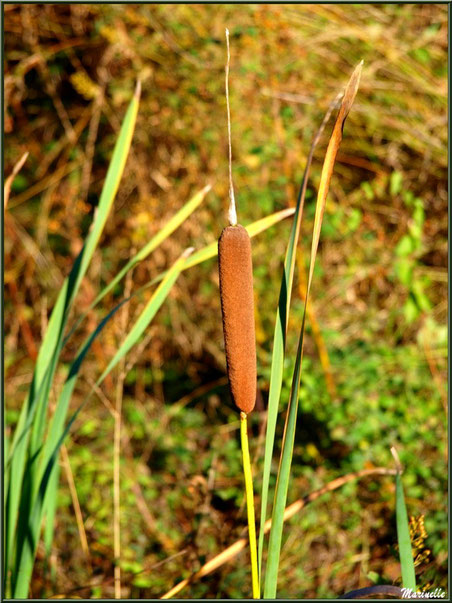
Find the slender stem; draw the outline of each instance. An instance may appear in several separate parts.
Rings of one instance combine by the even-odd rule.
[[[226,27],[227,55],[227,60],[225,72],[225,82],[226,94],[227,112],[228,134],[229,165],[229,191],[230,203],[228,216],[230,225],[234,227],[237,223],[237,217],[235,200],[232,177],[232,154],[231,131],[231,123],[229,99],[229,70],[230,60],[229,37],[229,31]]]
[[[121,599],[121,522],[120,499],[120,468],[121,452],[122,418],[123,391],[126,374],[125,367],[125,358],[123,357],[119,365],[119,371],[116,389],[116,396],[114,418],[114,437],[113,460],[113,539],[115,564],[114,569],[114,599]],[[126,333],[129,316],[129,307],[127,304],[122,310],[120,327],[122,334]],[[125,293],[126,297],[130,296],[132,285],[132,277],[133,271],[130,271],[127,277],[125,288]],[[136,252],[132,248],[132,255]]]
[[[248,523],[250,549],[253,599],[260,599],[260,589],[258,573],[257,550],[257,546],[255,522],[253,484],[248,442],[247,423],[247,416],[245,412],[240,412],[240,425],[242,453],[245,483]]]
[[[117,381],[114,427],[114,443],[113,466],[113,529],[114,551],[115,566],[114,567],[114,599],[121,599],[121,569],[120,565],[121,551],[120,512],[120,465],[121,443],[121,424],[123,391],[123,381],[120,374]]]
[[[92,570],[90,556],[90,552],[87,539],[83,518],[76,487],[71,467],[70,460],[66,445],[64,443],[61,447],[61,452],[62,462],[69,488],[75,515],[82,550],[85,556],[86,561],[91,571]]]

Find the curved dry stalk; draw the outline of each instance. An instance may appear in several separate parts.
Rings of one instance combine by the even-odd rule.
[[[75,483],[66,444],[62,444],[61,451],[62,463],[68,484],[74,510],[81,547],[85,557],[86,562],[90,571],[92,571],[91,556],[85,529],[83,517]]]
[[[23,166],[30,152],[26,151],[19,160],[14,166],[12,172],[8,177],[5,182],[4,187],[4,212],[7,206],[10,194],[12,184],[16,176],[19,172]]]
[[[361,61],[354,70],[350,79],[345,89],[338,115],[336,119],[326,152],[321,174],[317,198],[317,205],[319,209],[315,216],[313,236],[311,250],[311,258],[315,258],[319,242],[321,225],[326,204],[326,200],[336,158],[342,139],[344,125],[356,95],[358,88],[362,69],[363,61]],[[315,262],[311,261],[310,265],[306,297],[308,298],[313,275]]]
[[[124,383],[126,375],[125,368],[125,356],[120,361],[116,392],[114,422],[113,457],[113,543],[115,564],[114,567],[114,599],[121,599],[121,523],[120,500],[120,471],[121,449],[122,425],[122,412]],[[121,333],[126,333],[129,316],[130,306],[126,305],[123,309],[120,319],[121,323]],[[132,278],[133,270],[131,270],[127,276],[125,288],[125,292],[126,298],[130,296],[132,285]]]
[[[376,468],[366,469],[337,478],[333,480],[320,489],[313,492],[289,505],[285,510],[283,519],[286,521],[292,517],[307,505],[326,493],[337,489],[353,480],[373,475],[395,475],[395,470],[378,467]],[[161,597],[161,599],[169,599],[177,594],[190,584],[210,574],[239,554],[248,544],[248,538],[241,538],[219,554],[210,560],[197,572],[190,577],[182,581],[175,586]],[[269,532],[273,521],[269,518],[264,525],[264,533]]]

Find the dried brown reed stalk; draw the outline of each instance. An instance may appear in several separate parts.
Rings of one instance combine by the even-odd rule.
[[[354,480],[374,475],[394,475],[395,471],[391,469],[387,469],[383,467],[366,469],[337,478],[333,480],[320,489],[313,492],[289,505],[285,510],[283,519],[286,521],[304,508],[309,503],[317,499],[325,493],[333,491]],[[190,577],[182,581],[162,596],[161,599],[167,599],[171,598],[180,592],[188,585],[212,573],[224,564],[228,562],[238,555],[248,545],[248,538],[241,538],[226,549],[203,565],[201,569]],[[264,533],[269,533],[272,524],[272,520],[268,519],[265,524]]]
[[[10,194],[12,184],[16,176],[19,172],[23,166],[28,157],[29,153],[28,151],[23,154],[19,160],[14,166],[12,172],[5,181],[4,188],[4,212],[7,206]]]

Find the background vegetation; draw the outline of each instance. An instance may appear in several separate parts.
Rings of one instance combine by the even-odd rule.
[[[199,248],[216,240],[227,220],[227,143],[224,87],[225,25],[231,30],[231,100],[234,173],[240,219],[245,224],[294,204],[310,143],[327,107],[360,59],[365,60],[360,89],[346,126],[327,205],[311,299],[290,502],[339,476],[371,466],[393,466],[389,448],[395,444],[405,467],[404,482],[408,512],[417,518],[424,514],[427,537],[419,546],[418,585],[447,588],[447,393],[446,389],[447,301],[447,5],[393,5],[5,5],[5,175],[27,150],[30,156],[14,182],[5,217],[5,381],[7,431],[13,427],[26,394],[47,317],[90,224],[119,126],[138,77],[142,83],[142,95],[132,148],[114,208],[78,299],[78,313],[87,309],[100,290],[141,246],[197,191],[210,182],[214,186],[199,209],[133,273],[125,288],[133,291],[171,265],[188,244]],[[123,395],[122,486],[122,594],[128,597],[157,597],[246,532],[239,443],[239,419],[227,393],[216,263],[212,260],[182,273],[142,345],[130,354]],[[393,478],[379,477],[355,482],[316,501],[291,520],[281,557],[279,597],[332,597],[376,581],[399,583],[400,577],[396,540]],[[113,419],[109,407],[116,394],[116,375],[108,379],[77,420],[63,453],[55,541],[49,562],[40,547],[32,585],[32,596],[111,597],[113,592],[112,491]],[[258,412],[252,414],[254,474],[261,475],[271,346],[283,257],[290,227],[290,219],[253,239],[258,355]],[[132,300],[127,317],[108,326],[86,364],[72,400],[74,410],[106,366],[151,293]],[[181,594],[187,597],[241,597],[250,592],[247,552]],[[300,267],[306,267],[316,192],[327,135],[315,153],[300,242]],[[286,404],[303,303],[303,272],[297,273],[287,344],[289,362],[281,401]],[[62,353],[66,361],[125,292],[120,285],[89,315]]]

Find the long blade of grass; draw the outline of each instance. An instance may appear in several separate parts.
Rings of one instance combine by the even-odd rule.
[[[193,248],[188,248],[184,252],[167,272],[165,277],[160,284],[146,305],[144,309],[107,367],[97,381],[95,385],[99,385],[117,364],[139,340],[144,333],[152,319],[160,308],[178,277],[183,267],[187,257],[192,253]]]
[[[261,509],[258,554],[259,562],[259,576],[262,581],[262,563],[264,540],[264,528],[267,513],[269,485],[276,427],[279,402],[282,385],[286,337],[296,257],[295,252],[298,242],[306,192],[310,169],[314,152],[329,118],[341,95],[337,96],[330,105],[312,142],[305,169],[296,205],[294,218],[285,257],[283,275],[281,283],[278,305],[275,322],[270,379],[265,445],[263,477],[261,493]]]
[[[132,140],[138,108],[138,96],[140,92],[139,86],[130,104],[116,143],[108,170],[91,230],[82,249],[79,262],[76,261],[67,282],[69,295],[64,313],[64,327],[66,324],[69,310],[97,246],[109,214],[120,183]],[[35,446],[32,439],[31,454],[33,455],[42,440],[46,416],[45,410],[38,409],[37,416]],[[61,342],[64,332],[61,328],[59,335]]]
[[[9,474],[6,469],[6,463],[8,458],[10,447],[10,437],[4,432],[3,445],[3,487],[4,491],[7,491],[8,487]],[[5,564],[5,551],[3,551],[3,575],[5,576],[5,580],[3,584],[5,585],[7,568]],[[2,516],[3,524],[1,525],[6,526],[6,504],[3,507],[3,518]]]
[[[126,298],[113,308],[90,335],[84,343],[69,369],[68,375],[58,400],[55,412],[52,419],[42,453],[42,469],[40,477],[36,480],[37,484],[35,496],[30,497],[29,505],[30,511],[36,503],[37,497],[41,496],[39,503],[40,513],[34,515],[30,512],[19,525],[17,537],[17,545],[16,564],[12,582],[13,592],[18,593],[16,597],[21,598],[26,596],[33,566],[37,544],[44,514],[52,512],[48,507],[50,499],[49,494],[55,488],[49,488],[54,479],[58,455],[55,451],[55,443],[61,440],[61,434],[65,432],[64,423],[70,401],[82,363],[92,344],[109,321],[116,313],[131,298]],[[47,470],[48,474],[44,489],[43,483],[43,477]]]
[[[4,490],[5,494],[4,515],[5,536],[3,554],[3,586],[6,596],[10,597],[10,571],[12,567],[14,551],[14,537],[19,509],[20,494],[22,482],[21,482],[25,466],[25,455],[29,432],[34,415],[35,405],[27,416],[24,405],[20,414],[12,440],[12,444],[8,440],[8,451],[4,457]],[[23,459],[22,473],[19,473],[19,480],[11,479],[13,474],[12,469],[12,461],[16,448],[19,448],[19,455],[23,454]],[[20,462],[16,462],[16,467],[21,467]],[[23,443],[22,450],[18,447]],[[40,388],[43,389],[43,383]]]
[[[208,185],[198,192],[175,214],[171,218],[145,246],[132,258],[127,263],[99,294],[92,303],[88,309],[77,321],[65,338],[64,343],[66,343],[70,337],[93,308],[122,280],[124,276],[140,262],[145,259],[165,240],[192,214],[202,202],[207,194],[211,189],[211,185]]]
[[[404,588],[409,589],[416,593],[416,578],[413,554],[411,544],[408,516],[406,506],[402,481],[402,469],[398,455],[395,448],[390,448],[396,463],[396,516],[397,534],[402,577],[402,583]]]
[[[362,65],[361,62],[353,73],[346,87],[340,108],[327,149],[322,170],[316,206],[311,250],[310,265],[305,304],[294,370],[291,390],[285,425],[272,514],[272,528],[270,534],[268,556],[265,578],[264,598],[276,598],[278,572],[283,529],[284,513],[287,497],[294,443],[299,394],[306,314],[307,307],[322,223],[329,186],[336,156],[342,137],[342,133],[345,121],[357,92]]]
[[[58,488],[61,469],[59,463],[56,463],[48,484],[48,502],[46,506],[44,525],[43,536],[45,555],[45,572],[50,574],[52,583],[55,583],[56,573],[55,564],[51,564],[51,559],[52,547],[54,539],[56,513],[58,504]]]
[[[37,548],[40,529],[44,515],[44,509],[48,503],[49,483],[58,460],[58,455],[61,447],[74,422],[89,398],[89,394],[75,412],[66,426],[61,436],[54,447],[51,457],[44,471],[38,490],[38,495],[33,506],[29,517],[26,517],[24,522],[25,526],[24,531],[26,535],[26,546],[21,547],[20,556],[17,566],[17,570],[13,586],[13,599],[26,599],[28,592],[33,568],[33,564]]]
[[[8,571],[12,565],[14,536],[17,524],[20,497],[25,467],[27,449],[29,441],[29,432],[39,400],[43,397],[43,393],[48,381],[48,376],[54,365],[50,359],[55,351],[53,344],[58,335],[57,316],[61,318],[64,299],[59,298],[53,312],[37,361],[27,401],[22,407],[18,422],[12,440],[8,474],[9,478],[13,475],[15,479],[9,479],[6,492],[5,511],[5,521],[6,533],[4,555],[4,562],[6,570],[4,574],[4,581],[8,576]],[[42,350],[48,350],[49,358],[42,354]],[[52,322],[52,316],[56,317]],[[44,371],[44,364],[47,365]]]
[[[71,306],[99,240],[119,185],[129,151],[135,125],[138,108],[140,91],[138,86],[136,92],[129,106],[114,150],[92,226],[83,248],[75,262],[70,274],[64,282],[51,315],[45,335],[39,351],[32,382],[26,403],[23,405],[13,440],[14,453],[11,462],[11,475],[14,475],[14,480],[10,480],[7,495],[7,504],[5,556],[6,568],[10,567],[12,560],[11,551],[16,527],[25,467],[27,449],[30,441],[30,456],[35,459],[42,443],[48,404],[48,397],[61,348],[64,331]],[[21,436],[30,413],[36,413],[37,418],[31,438]]]
[[[143,260],[179,227],[191,214],[200,204],[211,189],[211,185],[208,185],[193,196],[143,248],[128,262],[114,278],[101,292],[96,298],[89,308],[77,321],[63,341],[63,345],[66,343],[72,334],[87,315],[120,280],[138,263]],[[27,422],[22,430],[20,439],[25,437],[26,433],[33,421],[34,414],[32,413],[27,417]],[[154,281],[148,285],[153,285]]]
[[[3,487],[6,491],[8,485],[7,481],[8,477],[6,470],[6,465],[8,457],[9,459],[10,442],[10,438],[5,432],[3,440],[3,474],[4,478],[3,483]]]
[[[29,431],[33,424],[34,414],[36,410],[36,405],[34,405],[28,415],[22,415],[26,418],[25,425],[21,426],[19,421],[15,429],[13,443],[8,450],[8,456],[5,456],[5,471],[7,471],[9,475],[16,448],[17,448],[23,439],[27,437]],[[38,398],[42,393],[46,384],[47,375],[50,371],[50,367],[49,367],[37,393]]]
[[[18,558],[16,572],[17,580],[14,585],[15,598],[23,598],[27,593],[35,556],[38,539],[44,515],[48,513],[52,483],[58,457],[58,451],[74,419],[74,416],[65,428],[64,423],[72,393],[75,386],[81,364],[93,342],[105,325],[119,309],[122,305],[132,298],[126,298],[109,313],[87,340],[72,365],[62,391],[49,429],[49,433],[44,446],[41,477],[37,493],[33,498],[34,502],[29,522],[25,522],[24,529],[19,530],[18,547]],[[185,251],[168,272],[167,275],[151,298],[115,356],[95,384],[100,384],[122,358],[140,338],[162,304],[180,273],[187,256],[192,252],[191,248]]]
[[[60,473],[60,467],[59,463],[56,463],[49,482],[48,489],[48,498],[49,502],[46,506],[44,536],[44,545],[46,558],[49,560],[51,553],[54,535],[55,519],[58,501],[58,489]]]

